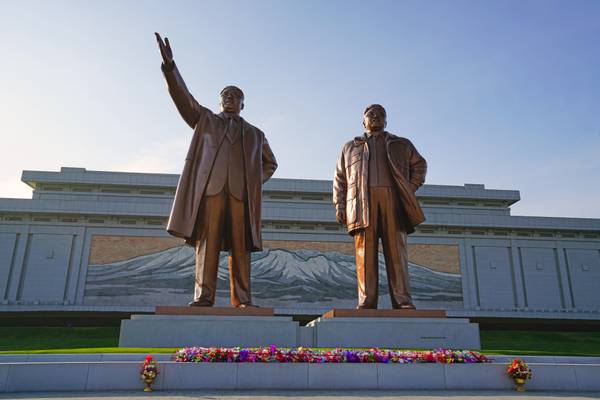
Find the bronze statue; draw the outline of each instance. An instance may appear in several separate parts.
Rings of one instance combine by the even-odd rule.
[[[415,309],[410,292],[408,269],[407,234],[414,232],[414,227],[426,220],[414,193],[424,183],[426,172],[426,162],[409,140],[394,135],[384,130],[386,123],[386,111],[381,105],[373,104],[365,109],[363,122],[366,132],[344,145],[336,167],[333,188],[333,199],[336,210],[336,220],[346,225],[355,242],[358,295],[358,309],[376,309],[378,301],[378,242],[382,239],[391,302],[394,309]]]
[[[272,176],[277,167],[277,162],[262,131],[247,122],[239,115],[244,106],[244,93],[236,86],[227,86],[220,93],[220,114],[215,114],[199,104],[189,92],[176,66],[168,38],[163,40],[157,32],[156,37],[163,60],[162,67],[170,95],[183,119],[194,131],[177,188],[166,231],[172,235],[183,238],[189,244],[195,247],[196,262],[194,298],[190,306],[212,306],[215,301],[219,251],[229,251],[230,292],[232,305],[236,307],[252,307],[250,283],[250,252],[262,250],[261,225],[261,206],[262,184]]]

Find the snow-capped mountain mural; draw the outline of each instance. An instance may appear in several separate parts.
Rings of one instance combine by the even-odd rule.
[[[252,277],[251,281],[253,300],[256,304],[267,307],[315,309],[329,309],[333,307],[355,307],[357,299],[355,261],[353,256],[341,252],[300,249],[282,249],[278,248],[252,253]],[[191,300],[195,265],[194,248],[187,246],[178,246],[122,261],[90,265],[87,274],[84,304],[95,305],[145,306],[164,305],[184,305]],[[454,308],[462,306],[461,275],[436,271],[426,266],[409,263],[410,282],[416,307],[439,308]],[[229,276],[227,255],[222,252],[218,274],[217,305],[229,305]],[[380,308],[390,307],[384,258],[380,253]]]

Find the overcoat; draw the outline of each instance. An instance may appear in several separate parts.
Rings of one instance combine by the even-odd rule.
[[[336,210],[346,210],[347,229],[350,234],[367,227],[369,223],[368,169],[369,163],[369,150],[366,134],[355,138],[344,145],[336,166],[333,184],[333,200]],[[387,162],[394,180],[395,188],[404,215],[398,215],[407,233],[413,233],[416,225],[424,221],[425,217],[410,182],[418,188],[424,183],[427,167],[426,161],[418,152],[414,146],[408,139],[396,136],[384,131]]]
[[[226,135],[227,120],[224,116],[216,114],[199,104],[188,90],[174,63],[172,69],[163,68],[169,92],[178,110],[188,125],[195,130],[185,159],[185,163],[178,183],[166,230],[172,235],[186,239],[187,244],[194,245],[194,229],[201,201],[218,151]],[[240,118],[242,129],[242,139],[245,173],[247,220],[250,236],[249,251],[262,250],[261,224],[261,210],[262,184],[272,176],[277,167],[277,162],[262,131]],[[228,250],[226,241],[223,241],[223,250]]]

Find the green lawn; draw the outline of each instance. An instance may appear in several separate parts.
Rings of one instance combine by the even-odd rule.
[[[507,355],[539,355],[580,356],[600,356],[600,332],[565,332],[543,331],[481,331],[482,352],[486,354]]]
[[[168,348],[143,348],[135,349],[118,347],[119,327],[75,327],[69,328],[59,327],[0,327],[0,354],[33,353],[173,353],[176,349]],[[560,332],[538,331],[481,331],[482,353],[490,355],[563,355],[600,356],[600,332]]]
[[[75,327],[71,328],[61,327],[35,327],[0,327],[0,351],[11,351],[53,349],[100,348],[118,347],[119,327]]]
[[[145,348],[118,348],[119,327],[74,327],[70,328],[62,327],[0,327],[0,354],[45,353],[53,353],[62,354],[66,353],[79,354],[102,353],[173,353],[176,349],[170,348],[149,349]]]

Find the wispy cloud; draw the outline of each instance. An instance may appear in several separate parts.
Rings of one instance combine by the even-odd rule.
[[[118,171],[135,172],[164,173],[180,173],[189,144],[190,140],[189,136],[183,136],[178,138],[173,138],[166,140],[152,142],[138,148],[135,155],[129,159],[121,162],[111,164],[109,169]]]

